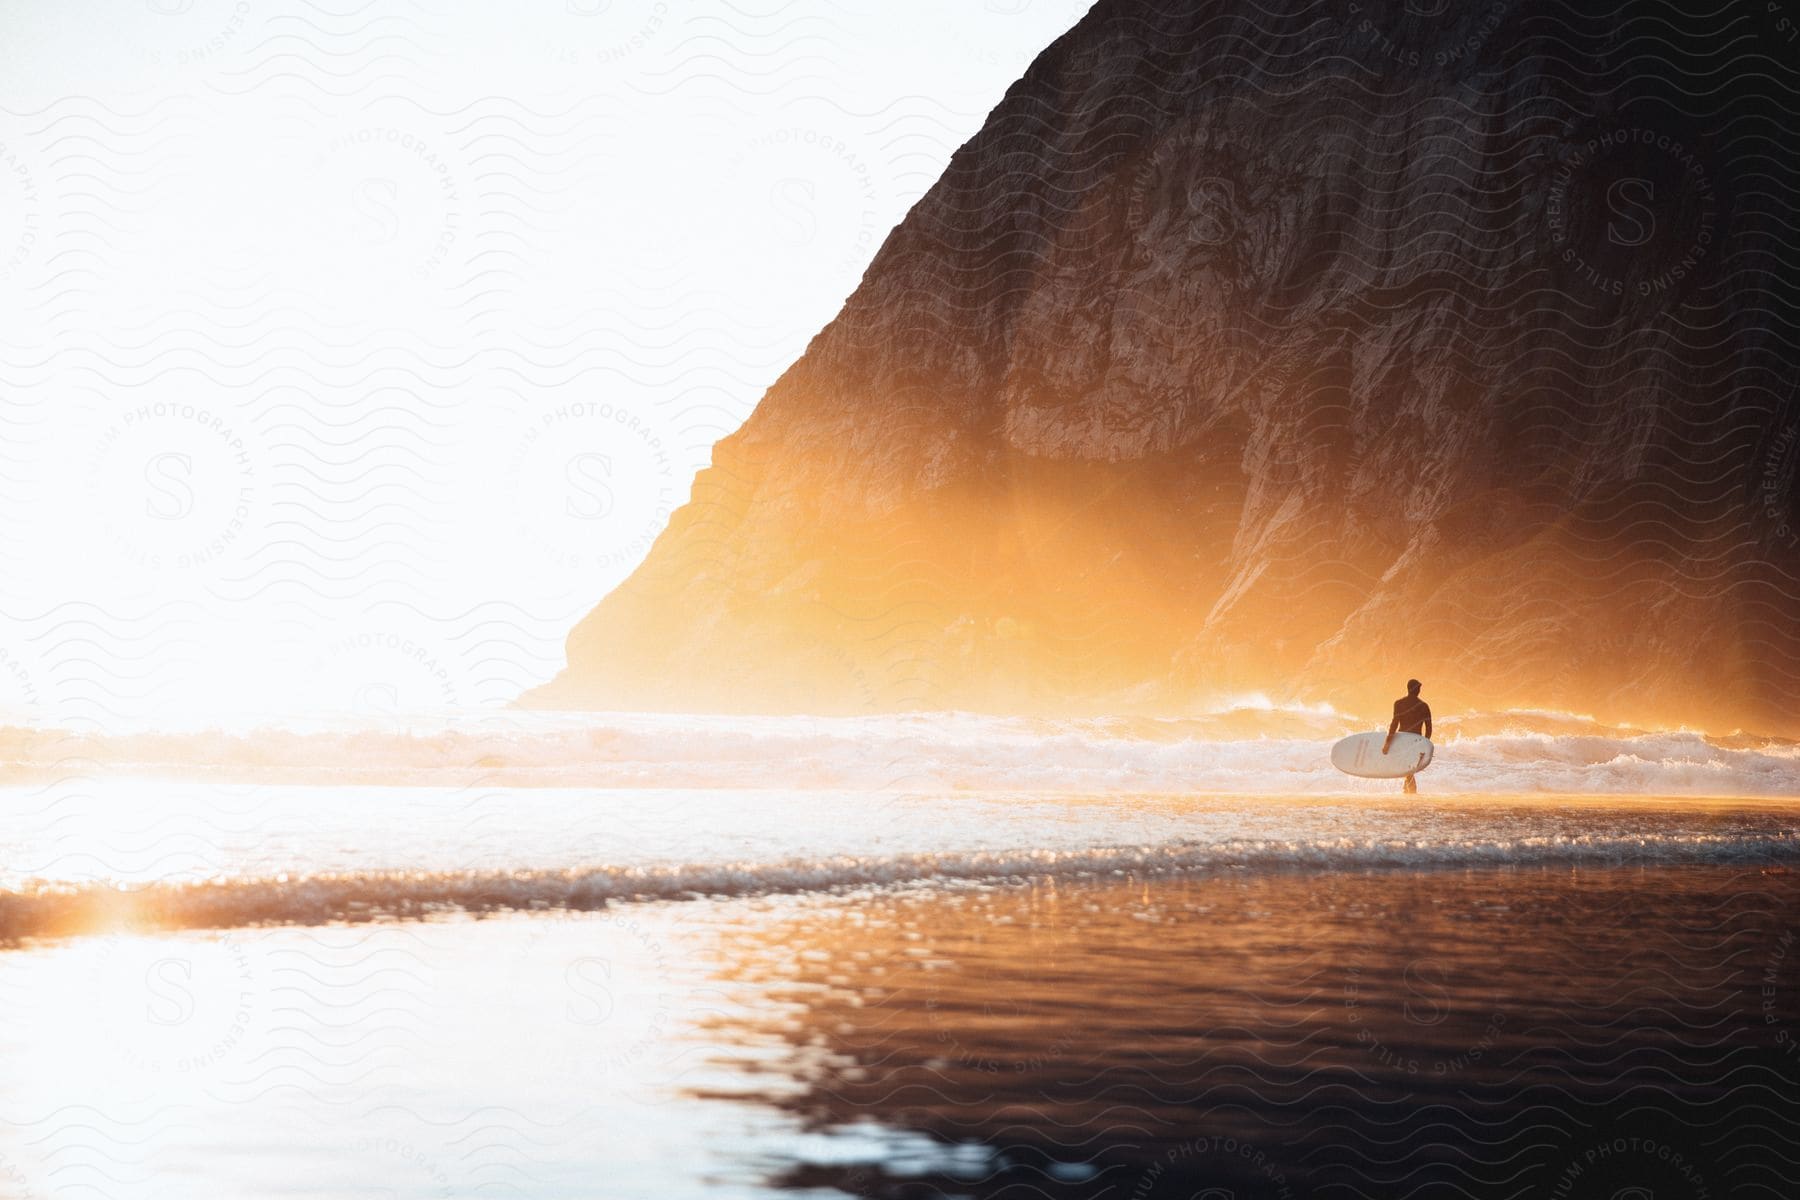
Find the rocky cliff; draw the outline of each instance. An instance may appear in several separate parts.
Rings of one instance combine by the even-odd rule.
[[[715,455],[641,568],[572,631],[567,671],[525,701],[545,706],[851,712],[919,707],[1041,711],[1176,711],[1249,691],[1373,713],[1415,674],[1439,706],[1545,706],[1618,719],[1800,733],[1800,521],[1796,511],[1796,173],[1800,168],[1800,5],[1751,0],[1698,15],[1659,5],[1417,0],[1292,4],[1252,0],[1105,0],[1035,62],[882,248],[844,308]]]

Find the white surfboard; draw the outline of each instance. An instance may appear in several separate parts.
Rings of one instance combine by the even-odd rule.
[[[1332,765],[1341,771],[1354,776],[1377,779],[1396,779],[1422,770],[1431,763],[1434,751],[1433,743],[1421,735],[1403,732],[1395,733],[1393,743],[1386,754],[1381,753],[1386,731],[1376,731],[1348,736],[1333,745],[1330,755]]]

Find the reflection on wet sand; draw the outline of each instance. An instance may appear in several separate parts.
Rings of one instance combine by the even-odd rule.
[[[853,1161],[789,1161],[774,1172],[777,1185],[876,1196],[1194,1197],[1471,1195],[1609,1198],[1648,1186],[1659,1196],[1789,1195],[1800,1164],[1800,956],[1789,948],[1800,917],[1800,878],[1779,867],[1508,870],[1455,872],[1267,873],[1157,882],[1049,883],[881,894],[851,904],[809,905],[746,934],[734,973],[784,1014],[755,1031],[715,1028],[715,1044],[760,1044],[772,1032],[792,1047],[784,1069],[805,1086],[761,1093],[817,1130],[887,1131],[896,1150]],[[761,1053],[743,1069],[764,1074],[774,1065]]]

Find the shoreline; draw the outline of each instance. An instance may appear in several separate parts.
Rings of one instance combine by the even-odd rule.
[[[884,896],[1044,885],[1179,884],[1233,876],[1271,877],[1464,875],[1479,871],[1526,872],[1570,869],[1591,871],[1743,869],[1780,876],[1800,869],[1800,830],[1779,838],[1680,847],[1681,853],[1658,856],[1628,853],[1631,841],[1509,858],[1512,846],[1480,847],[1426,859],[1405,859],[1402,848],[1349,861],[1279,854],[1236,858],[1214,846],[1201,849],[1198,861],[1146,865],[1143,847],[1124,851],[1116,859],[1096,861],[1105,851],[1062,856],[1064,869],[1024,866],[1001,870],[977,862],[962,870],[894,874],[895,862],[762,864],[792,877],[759,885],[744,864],[709,865],[668,873],[659,881],[645,871],[516,871],[428,878],[399,870],[345,878],[291,876],[125,888],[95,884],[22,893],[0,891],[0,953],[74,939],[127,933],[139,936],[265,928],[330,928],[485,920],[510,916],[571,916],[651,905],[814,897],[824,900],[867,900]]]

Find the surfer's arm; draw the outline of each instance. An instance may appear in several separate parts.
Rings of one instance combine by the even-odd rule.
[[[1400,722],[1400,715],[1397,708],[1388,729],[1381,752],[1383,755],[1387,754]]]
[[[1428,709],[1424,719],[1423,730],[1424,737],[1428,740],[1432,737],[1433,728],[1431,716]]]

